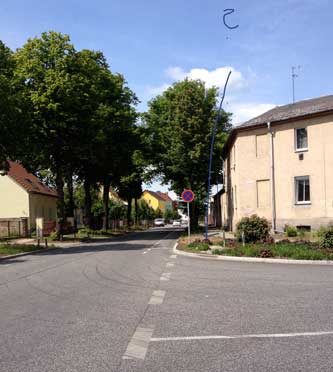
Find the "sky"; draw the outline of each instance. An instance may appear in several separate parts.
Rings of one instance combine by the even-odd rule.
[[[225,110],[233,114],[233,124],[237,124],[256,116],[276,106],[292,102],[291,66],[296,66],[295,93],[296,101],[326,95],[333,93],[333,47],[332,0],[268,0],[264,1],[244,0],[186,0],[152,0],[136,1],[96,0],[92,1],[80,0],[29,0],[0,0],[0,39],[13,50],[23,45],[28,38],[38,36],[41,32],[51,30],[69,34],[76,49],[90,49],[103,51],[112,71],[122,73],[141,101],[137,109],[146,111],[148,101],[165,90],[174,82],[185,77],[202,79],[209,86],[223,87],[228,71],[233,71],[224,104]],[[228,25],[237,28],[228,29],[223,21],[224,9],[235,9],[225,19]],[[167,186],[162,186],[156,181],[150,188],[167,190]]]

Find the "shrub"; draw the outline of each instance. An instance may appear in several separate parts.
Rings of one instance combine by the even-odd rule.
[[[323,248],[329,249],[333,248],[333,227],[329,227],[325,229],[322,229],[322,227],[319,235],[320,239],[320,246]]]
[[[287,225],[285,229],[287,237],[296,237],[297,235],[297,229],[295,227],[291,226],[289,226]]]
[[[261,240],[265,240],[269,237],[269,233],[270,229],[269,223],[266,218],[262,218],[256,215],[252,215],[251,217],[244,217],[238,222],[237,226],[236,235],[241,242],[242,238],[242,233],[244,233],[245,243],[253,243],[257,242]]]
[[[209,244],[204,242],[199,241],[195,241],[187,245],[188,248],[192,250],[201,251],[208,251],[209,249]]]

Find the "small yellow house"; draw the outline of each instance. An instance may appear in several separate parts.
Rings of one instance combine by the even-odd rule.
[[[49,222],[56,221],[57,199],[57,195],[56,191],[43,184],[37,177],[27,171],[21,164],[9,161],[10,170],[4,175],[0,175],[0,220],[26,218],[28,221],[28,230],[35,228],[37,217],[43,217],[45,222]]]
[[[302,101],[283,106],[277,107],[233,129],[223,150],[224,168],[224,191],[222,199],[222,223],[231,230],[235,230],[237,222],[243,217],[255,214],[270,219],[273,230],[282,231],[285,225],[292,225],[299,228],[316,230],[322,225],[332,224],[333,218],[333,95]]]
[[[167,193],[163,193],[159,191],[155,192],[156,191],[145,190],[142,195],[141,200],[144,200],[149,206],[155,210],[161,210],[162,214],[163,213],[167,210],[172,210],[173,206],[172,205],[172,200],[168,195]]]

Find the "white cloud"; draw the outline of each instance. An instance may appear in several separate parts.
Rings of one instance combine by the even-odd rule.
[[[224,66],[210,70],[203,68],[193,68],[187,71],[178,66],[173,67],[169,67],[165,72],[170,83],[165,83],[155,87],[150,85],[146,89],[146,94],[149,99],[157,95],[161,94],[170,87],[173,82],[185,79],[186,78],[193,80],[199,79],[205,82],[207,88],[214,86],[218,87],[221,91],[223,88],[229,71],[232,72],[227,89],[227,94],[224,106],[225,111],[232,113],[232,123],[236,125],[255,117],[275,107],[276,105],[272,103],[256,102],[252,102],[239,98],[239,94],[244,93],[245,88],[251,86],[258,77],[250,68],[244,76],[241,72],[230,66]]]
[[[245,87],[247,83],[241,72],[229,66],[223,66],[225,67],[220,67],[213,70],[209,70],[204,68],[194,68],[189,71],[186,71],[179,67],[171,67],[166,70],[167,76],[173,80],[182,80],[186,78],[193,80],[199,79],[205,82],[208,88],[215,86],[219,88],[223,88],[229,72],[230,70],[232,73],[229,81],[228,88],[229,91],[233,91],[238,90]]]
[[[147,95],[151,97],[162,94],[167,89],[172,85],[165,83],[160,86],[152,87],[154,86],[149,86],[146,88],[147,94]]]
[[[248,120],[260,115],[276,106],[275,104],[267,103],[259,103],[239,102],[235,100],[230,102],[225,106],[225,110],[232,113],[232,121],[234,125],[242,123]]]

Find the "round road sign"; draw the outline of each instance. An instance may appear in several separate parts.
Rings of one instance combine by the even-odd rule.
[[[181,195],[181,197],[185,202],[189,202],[188,203],[193,201],[194,199],[194,194],[192,190],[184,190]]]

